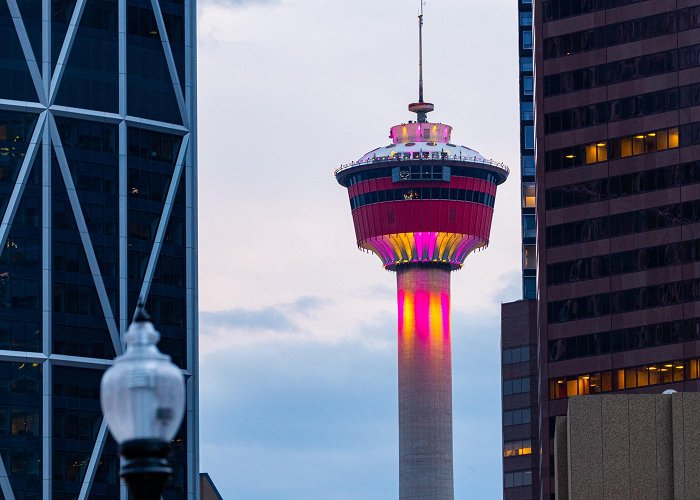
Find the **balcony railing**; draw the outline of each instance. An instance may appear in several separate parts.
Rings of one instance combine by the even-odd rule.
[[[451,156],[445,153],[423,152],[418,153],[410,153],[411,157],[405,157],[400,153],[393,156],[375,156],[366,160],[353,162],[343,165],[334,171],[334,175],[338,175],[339,173],[352,168],[369,164],[380,163],[396,163],[404,161],[440,160],[457,161],[487,165],[498,168],[509,174],[510,170],[508,166],[502,163],[476,156],[453,155]]]

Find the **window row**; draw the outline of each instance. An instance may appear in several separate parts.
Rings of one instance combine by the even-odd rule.
[[[64,149],[68,149],[72,148],[97,152],[104,153],[112,155],[116,154],[117,134],[117,129],[116,125],[92,121],[61,117],[55,117],[56,122]]]
[[[543,18],[544,22],[548,22],[564,18],[602,10],[609,9],[641,2],[642,0],[545,0],[543,3]]]
[[[518,347],[505,349],[502,352],[502,364],[506,365],[524,362],[529,361],[530,354],[530,350],[529,346],[522,346]]]
[[[532,443],[530,439],[525,440],[507,441],[504,443],[504,447],[503,456],[508,457],[526,455],[530,455],[532,452]]]
[[[34,396],[41,394],[42,380],[42,366],[36,363],[20,362],[0,362],[0,394],[4,394],[1,405],[8,405],[15,397],[26,402],[30,400],[35,400]]]
[[[515,487],[528,486],[532,484],[532,471],[529,470],[525,471],[510,472],[504,473],[504,484],[505,488],[511,488]]]
[[[437,165],[419,165],[414,165],[392,168],[392,182],[407,181],[425,181],[436,180],[449,182],[451,177],[451,170],[449,166]]]
[[[544,60],[594,50],[651,38],[687,30],[700,26],[700,7],[696,6],[625,21],[595,28],[565,34],[544,39],[543,48]]]
[[[31,137],[37,118],[38,117],[34,114],[8,111],[1,110],[0,113],[0,147],[23,144],[27,145]],[[0,149],[0,153],[5,153],[5,149]],[[3,144],[5,142],[10,144]]]
[[[624,82],[695,67],[700,66],[700,45],[693,45],[675,49],[597,65],[545,76],[543,86],[545,97],[558,95]]]
[[[601,255],[547,265],[547,284],[551,286],[566,283],[571,283],[648,270],[696,262],[700,262],[700,240],[697,239],[632,250],[619,252],[608,255]]]
[[[8,319],[8,315],[16,319],[17,315],[13,312],[8,311],[0,321],[0,349],[6,350],[27,351],[41,351],[42,340],[41,321],[30,321],[14,320]]]
[[[622,197],[690,185],[700,182],[700,161],[674,165],[643,171],[550,188],[545,191],[545,205],[548,210],[565,208],[576,205],[605,201]]]
[[[5,246],[0,256],[0,264],[8,266],[16,266],[36,269],[41,263],[41,242],[39,239],[14,237],[10,236],[6,241]]]
[[[700,105],[700,83],[681,87],[675,87],[658,91],[588,105],[545,114],[544,119],[545,134],[551,134],[595,126],[628,119],[656,114]]]
[[[375,191],[358,195],[350,199],[351,210],[353,210],[366,205],[385,202],[415,200],[449,200],[479,203],[487,206],[493,208],[495,203],[495,196],[479,191],[449,188],[412,188],[410,189],[398,189]]]
[[[53,312],[100,317],[103,315],[102,307],[94,285],[80,285],[69,283],[53,283],[53,298],[52,302]],[[108,287],[107,294],[112,305],[116,304],[116,291]]]
[[[503,425],[506,426],[518,425],[527,424],[531,423],[531,408],[521,408],[519,409],[511,410],[507,410],[503,412]]]
[[[573,168],[608,160],[614,160],[625,157],[673,148],[700,144],[700,122],[696,122],[666,129],[639,133],[634,135],[603,140],[588,144],[580,144],[564,148],[547,151],[544,155],[545,171],[550,172]]]
[[[529,376],[524,378],[507,379],[503,381],[503,394],[504,396],[516,394],[530,393],[530,380]]]
[[[674,344],[683,342],[700,340],[700,318],[689,319],[641,326],[560,339],[551,340],[548,344],[548,357],[550,362],[561,361],[628,351]]]
[[[633,367],[566,377],[554,378],[549,380],[549,399],[560,399],[580,395],[594,394],[632,389],[692,380],[700,379],[700,359],[695,358],[686,360],[676,360]]]
[[[460,177],[466,177],[484,180],[493,184],[497,184],[498,178],[496,175],[485,170],[471,167],[457,166],[453,165],[451,166],[443,166],[444,169],[449,169],[450,175]],[[348,177],[347,184],[348,187],[364,181],[381,178],[394,178],[394,168],[389,167],[387,168],[379,168],[356,173]]]
[[[694,200],[688,202],[644,209],[637,211],[589,219],[546,227],[546,246],[549,248],[610,238],[659,229],[700,222],[700,200]]]
[[[16,309],[41,310],[41,280],[24,279],[13,277],[10,272],[0,272],[0,309]]]
[[[700,279],[688,280],[623,290],[550,302],[547,305],[547,314],[549,323],[553,324],[603,316],[681,304],[700,300]]]
[[[182,141],[182,137],[175,135],[134,127],[129,127],[127,137],[128,156],[138,158],[170,164],[174,165],[177,159]]]

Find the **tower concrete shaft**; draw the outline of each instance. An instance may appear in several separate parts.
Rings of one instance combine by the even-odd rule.
[[[410,264],[397,267],[398,337],[399,404],[400,500],[450,500],[454,499],[453,473],[451,350],[450,289],[450,267],[443,264]]]

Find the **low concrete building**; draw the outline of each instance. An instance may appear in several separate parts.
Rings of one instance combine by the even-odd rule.
[[[557,418],[554,439],[555,499],[560,500],[614,500],[625,498],[661,500],[665,499],[688,500],[700,499],[700,393],[674,393],[670,394],[623,394],[578,396],[569,399],[567,416]]]

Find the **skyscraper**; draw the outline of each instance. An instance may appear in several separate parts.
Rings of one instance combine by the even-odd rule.
[[[568,396],[612,392],[659,392],[668,388],[694,392],[699,389],[700,281],[698,230],[700,219],[700,163],[698,159],[700,96],[700,1],[671,2],[656,0],[553,0],[534,3],[538,261],[539,380],[541,457],[540,464],[541,497],[548,500],[554,492],[552,478],[552,452],[555,416],[566,414]]]
[[[486,159],[474,150],[451,143],[452,126],[427,122],[427,115],[435,106],[423,101],[422,56],[422,29],[423,15],[419,16],[421,54],[420,63],[419,102],[409,105],[409,111],[417,113],[417,121],[393,126],[390,132],[392,143],[372,150],[358,160],[337,170],[336,178],[348,191],[358,246],[379,256],[385,268],[397,273],[399,376],[399,417],[400,499],[453,499],[451,347],[450,294],[450,272],[459,268],[470,253],[488,244],[497,186],[506,180],[509,172],[505,166]]]
[[[144,299],[162,336],[160,347],[187,373],[187,416],[174,444],[174,477],[164,498],[195,498],[198,490],[197,409],[196,125],[195,3],[187,0],[0,0],[0,325],[0,490],[5,498],[31,499],[126,498],[118,477],[118,458],[100,411],[98,387],[104,369],[123,348],[122,339],[138,299]]]
[[[532,6],[532,0],[517,0],[518,20],[518,60],[520,121],[521,191],[520,205],[521,211],[522,295],[522,300],[502,305],[501,324],[502,410],[502,439],[504,500],[528,500],[539,498],[538,468],[539,464],[537,389],[538,383],[537,348],[536,268],[537,264],[536,243],[534,129],[534,101]]]

